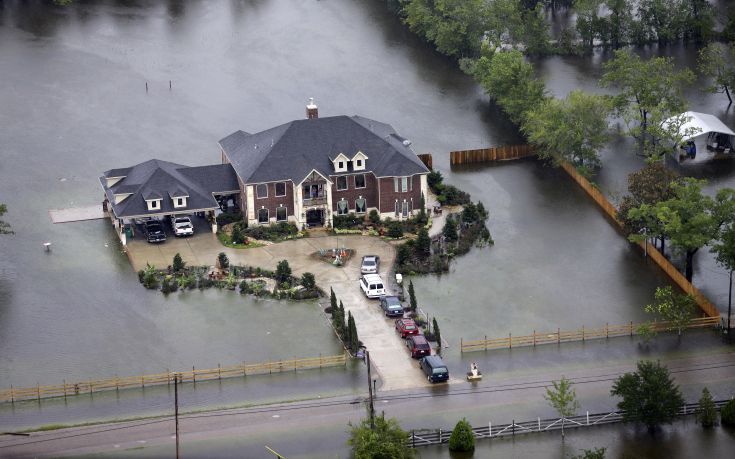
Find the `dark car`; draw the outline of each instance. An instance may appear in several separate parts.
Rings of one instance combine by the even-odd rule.
[[[411,354],[411,358],[419,358],[425,356],[430,356],[431,352],[431,348],[426,338],[422,335],[409,335],[406,340],[406,344]]]
[[[449,373],[447,368],[440,356],[428,356],[420,359],[420,366],[427,378],[427,380],[433,383],[447,381],[449,378]]]
[[[380,296],[380,305],[383,310],[384,314],[389,317],[402,317],[404,313],[403,307],[401,303],[399,298],[395,296]]]
[[[395,328],[398,332],[403,339],[410,335],[415,335],[419,334],[419,328],[416,324],[414,320],[409,318],[402,318],[395,321]]]
[[[156,220],[150,220],[145,222],[145,230],[147,241],[150,243],[155,243],[164,242],[166,239],[166,235],[163,226],[160,221]]]

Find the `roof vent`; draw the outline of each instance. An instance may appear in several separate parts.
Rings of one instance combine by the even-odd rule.
[[[310,97],[306,106],[306,115],[307,119],[317,119],[318,117],[318,108],[314,101],[314,100],[313,96],[311,99]]]
[[[412,142],[410,140],[406,139],[401,143],[406,147],[409,147],[410,146]]]

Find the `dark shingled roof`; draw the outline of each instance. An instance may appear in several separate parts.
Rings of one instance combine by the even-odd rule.
[[[238,191],[237,178],[233,168],[229,164],[195,167],[190,167],[170,162],[153,159],[125,169],[113,169],[105,172],[100,181],[115,214],[118,218],[206,209],[213,209],[219,207],[212,193]],[[168,197],[182,196],[188,195],[186,208],[174,209],[172,200]],[[161,208],[153,211],[148,210],[145,199],[161,199]],[[110,187],[106,186],[108,177],[119,177],[121,171],[126,171],[124,178]],[[129,197],[116,204],[114,195],[132,193]]]
[[[351,159],[359,150],[368,156],[366,171],[371,171],[378,177],[415,175],[429,172],[410,147],[402,143],[405,139],[397,134],[390,125],[358,116],[337,116],[305,120],[297,120],[254,134],[237,131],[219,142],[243,183],[258,183],[289,179],[298,184],[314,169],[326,177],[334,174],[331,159],[342,153]]]

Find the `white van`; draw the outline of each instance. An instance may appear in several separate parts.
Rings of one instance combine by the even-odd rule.
[[[360,282],[360,286],[364,293],[368,298],[377,298],[381,296],[386,295],[386,292],[383,281],[378,274],[365,274],[361,276]]]

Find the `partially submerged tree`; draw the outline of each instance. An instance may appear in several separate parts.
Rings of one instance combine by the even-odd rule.
[[[621,401],[617,405],[619,409],[623,411],[623,422],[639,422],[646,426],[651,432],[663,423],[671,423],[675,418],[684,402],[682,395],[678,387],[671,378],[668,369],[657,362],[647,361],[638,361],[636,372],[626,373],[615,381],[611,390],[611,395],[621,397]]]
[[[655,299],[654,303],[646,305],[644,309],[647,313],[657,315],[660,319],[669,323],[669,330],[676,330],[679,336],[686,327],[690,324],[695,311],[695,302],[692,296],[674,292],[670,285],[665,287],[658,287],[655,292]]]
[[[576,455],[571,457],[571,459],[605,459],[606,452],[606,448],[602,447],[603,448],[584,449],[580,455]]]
[[[457,224],[451,214],[446,216],[445,224],[442,230],[443,235],[447,241],[454,242],[458,240]]]
[[[548,401],[550,406],[557,410],[561,418],[561,433],[563,438],[565,434],[564,429],[566,418],[574,415],[580,406],[576,396],[576,392],[572,387],[572,382],[564,377],[559,381],[552,381],[553,388],[547,388],[544,398]]]
[[[703,388],[701,397],[698,406],[696,416],[698,422],[705,428],[709,428],[714,427],[717,423],[717,410],[710,392],[707,387]]]
[[[172,267],[173,271],[177,273],[183,270],[185,266],[185,263],[179,253],[176,253],[174,257],[173,258],[173,262]]]
[[[729,274],[728,314],[727,326],[727,339],[731,342],[730,330],[732,325],[730,321],[732,306],[732,277],[735,270],[735,222],[728,222],[720,230],[717,242],[712,245],[712,252],[715,254],[716,262],[727,270]]]
[[[675,126],[664,123],[668,118],[685,111],[687,104],[682,90],[694,81],[694,74],[688,69],[676,70],[672,59],[661,57],[644,60],[630,50],[622,49],[616,51],[613,59],[604,64],[605,73],[601,81],[602,86],[616,86],[621,92],[615,98],[616,106],[626,122],[630,134],[638,140],[640,153],[650,156],[660,155],[661,142],[665,140],[674,141],[665,137],[680,133],[674,130]]]
[[[284,259],[278,262],[275,273],[275,277],[279,284],[286,282],[288,282],[291,276],[292,272],[288,261]]]
[[[467,420],[464,417],[462,420],[458,421],[450,436],[448,444],[450,451],[463,452],[469,452],[475,450],[475,436],[471,426]]]
[[[731,105],[733,101],[730,91],[735,87],[735,50],[732,44],[713,43],[713,42],[701,49],[699,53],[698,65],[699,71],[704,77],[711,79],[711,84],[706,87],[706,91],[712,93],[725,93]]]
[[[10,224],[0,219],[0,234],[14,234],[14,233],[11,228]],[[0,217],[1,217],[7,212],[7,208],[6,204],[0,204]]]
[[[414,286],[412,280],[409,280],[408,292],[409,296],[409,300],[410,310],[413,311],[417,311],[417,300],[416,298]]]
[[[371,423],[369,419],[363,419],[358,426],[351,426],[348,443],[352,448],[354,459],[411,459],[415,457],[415,452],[409,445],[410,434],[402,429],[395,418],[386,420],[384,414],[374,418],[375,427],[371,429]]]
[[[598,150],[605,145],[609,138],[608,123],[608,116],[612,108],[610,97],[590,94],[575,89],[564,99],[547,98],[527,112],[522,127],[530,142],[537,146],[541,157],[551,158],[557,161],[566,160],[578,167],[585,175],[589,175],[589,171],[599,164]]]

